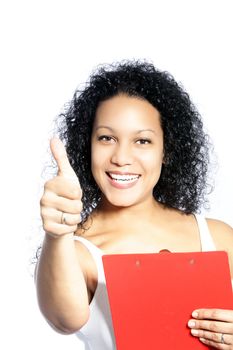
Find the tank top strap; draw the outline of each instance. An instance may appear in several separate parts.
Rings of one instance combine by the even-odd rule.
[[[214,242],[208,227],[206,219],[202,216],[204,215],[198,215],[196,214],[195,216],[198,226],[200,237],[202,251],[215,251],[216,249]]]
[[[103,267],[102,256],[104,255],[103,251],[96,246],[91,242],[85,238],[78,236],[74,235],[74,240],[77,241],[81,242],[84,245],[91,255],[96,265],[98,273],[98,283],[104,282],[105,280],[105,276]]]

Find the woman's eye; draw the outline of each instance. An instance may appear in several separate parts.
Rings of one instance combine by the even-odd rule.
[[[151,142],[151,140],[147,139],[140,139],[135,142],[142,145],[150,144]]]
[[[98,137],[98,141],[102,141],[108,143],[112,141],[114,141],[112,137],[110,136],[104,135],[102,135]]]

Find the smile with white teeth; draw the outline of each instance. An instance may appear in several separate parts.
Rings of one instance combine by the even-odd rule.
[[[112,179],[115,181],[120,182],[132,182],[138,179],[139,177],[139,175],[135,175],[131,174],[127,175],[124,174],[124,175],[119,174],[107,173],[110,177]]]

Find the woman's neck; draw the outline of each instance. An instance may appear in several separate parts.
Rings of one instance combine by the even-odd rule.
[[[136,204],[132,206],[126,207],[121,207],[115,206],[110,203],[105,201],[101,201],[96,209],[93,213],[93,218],[96,217],[100,218],[106,221],[110,221],[111,223],[116,222],[131,222],[137,220],[143,221],[148,220],[160,214],[164,210],[164,206],[156,201],[154,198],[152,198],[146,202]]]

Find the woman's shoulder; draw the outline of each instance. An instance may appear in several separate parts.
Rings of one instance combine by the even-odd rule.
[[[225,237],[226,238],[233,239],[233,228],[227,223],[223,221],[217,219],[211,218],[206,218],[207,223],[210,231],[212,235],[216,236],[216,237],[220,236],[221,238]]]
[[[224,248],[228,245],[233,251],[233,228],[227,223],[223,221],[216,219],[211,218],[207,218],[206,220],[209,228],[209,230],[217,246],[217,249]]]
[[[231,266],[232,272],[232,276],[233,274],[233,228],[228,224],[227,223],[220,220],[209,218],[207,218],[207,222],[210,232],[212,236],[217,250],[222,250],[227,252],[229,257],[229,261]]]

